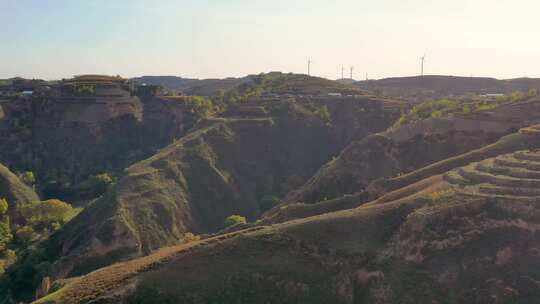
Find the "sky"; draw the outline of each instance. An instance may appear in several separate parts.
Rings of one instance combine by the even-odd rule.
[[[434,75],[485,76],[500,78],[540,77],[540,46],[538,16],[540,1],[535,0],[319,0],[44,0],[0,0],[0,79],[18,76],[30,78],[57,79],[83,74],[107,74],[128,77],[147,75],[171,75],[196,78],[214,78],[237,77],[271,71],[306,73],[308,56],[312,59],[312,75],[334,79],[341,78],[342,66],[349,75],[349,67],[354,66],[354,79],[377,78],[418,75],[420,71],[420,57],[426,53],[425,73]]]

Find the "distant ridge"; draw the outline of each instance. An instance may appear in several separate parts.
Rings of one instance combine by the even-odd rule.
[[[236,78],[214,79],[200,79],[186,78],[175,76],[143,76],[131,79],[141,84],[154,85],[160,85],[171,89],[180,91],[185,94],[190,95],[211,96],[216,94],[220,90],[228,90],[243,82],[246,78]]]
[[[451,95],[462,95],[467,93],[482,94],[499,93],[508,94],[514,91],[527,91],[530,89],[540,89],[540,78],[521,78],[502,80],[486,77],[468,77],[433,75],[429,76],[397,77],[388,78],[377,80],[368,80],[356,82],[356,86],[369,91],[378,91],[379,93],[394,97],[415,97],[420,100],[434,98]]]

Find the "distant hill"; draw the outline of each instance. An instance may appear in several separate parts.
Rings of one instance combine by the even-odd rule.
[[[336,93],[344,95],[366,95],[365,91],[359,89],[355,86],[324,78],[299,74],[276,72],[265,73],[267,74],[252,75],[248,76],[249,80],[233,89],[231,93],[239,95],[254,94],[271,94],[284,95],[288,94],[297,96],[300,95],[307,95],[316,96],[327,95],[332,93]]]
[[[132,79],[141,84],[154,85],[160,85],[170,89],[181,91],[183,93],[188,95],[211,96],[217,94],[219,90],[228,90],[245,81],[245,78],[236,78],[214,79],[199,79],[185,78],[174,76],[144,76]]]
[[[188,95],[212,96],[217,94],[220,90],[238,95],[242,95],[252,92],[281,94],[306,95],[316,95],[332,93],[337,93],[357,95],[365,94],[365,92],[354,86],[354,81],[350,79],[345,79],[336,81],[323,78],[299,74],[276,72],[272,72],[237,78],[213,79],[194,79],[171,76],[145,76],[132,79],[141,84],[156,85],[160,85],[174,90],[178,90]]]
[[[497,93],[508,94],[514,91],[527,91],[530,89],[540,89],[540,79],[534,78],[521,78],[505,80],[499,80],[494,78],[472,77],[440,76],[435,75],[431,76],[400,77],[377,80],[360,81],[355,84],[357,87],[373,92],[377,92],[388,96],[422,100],[454,95],[463,95],[467,93],[482,94],[492,94]]]

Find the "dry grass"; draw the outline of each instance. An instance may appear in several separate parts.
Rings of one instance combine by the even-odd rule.
[[[200,241],[195,241],[185,244],[161,249],[155,253],[142,258],[116,264],[100,269],[78,278],[74,278],[61,289],[43,298],[36,300],[33,304],[59,303],[68,304],[84,303],[91,301],[104,294],[115,289],[128,280],[139,274],[156,268],[165,263],[174,259],[179,255],[188,253],[195,249],[232,238],[238,235],[260,230],[267,228],[262,226],[248,229],[228,234],[221,235]]]

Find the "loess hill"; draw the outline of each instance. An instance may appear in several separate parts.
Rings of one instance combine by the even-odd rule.
[[[540,100],[537,96],[527,100],[515,103],[502,104],[488,111],[475,112],[465,115],[426,119],[390,128],[384,132],[378,133],[350,143],[337,158],[322,166],[318,172],[306,182],[303,186],[288,193],[285,200],[291,203],[312,203],[324,200],[338,198],[346,194],[350,195],[362,193],[371,182],[377,179],[393,177],[399,174],[404,174],[438,161],[473,150],[493,142],[502,136],[534,123],[540,120]]]
[[[146,257],[118,264],[66,281],[59,289],[35,303],[304,303],[533,303],[540,301],[539,227],[538,188],[540,181],[540,129],[534,126],[504,137],[495,143],[474,151],[441,161],[406,175],[376,183],[375,187],[384,194],[378,199],[356,208],[291,221],[270,226],[260,226],[228,234],[219,235],[179,246],[166,248]]]
[[[225,218],[234,214],[239,214],[253,221],[259,218],[263,210],[259,203],[265,195],[281,196],[300,185],[353,138],[365,136],[385,129],[395,121],[397,112],[383,108],[384,101],[367,98],[338,100],[331,103],[325,100],[311,103],[296,102],[262,103],[257,105],[265,115],[255,118],[241,117],[234,111],[225,116],[203,120],[187,135],[161,150],[155,155],[128,168],[124,175],[110,191],[98,200],[87,206],[83,212],[52,237],[51,241],[59,258],[54,267],[53,277],[57,278],[84,273],[129,257],[147,254],[155,249],[182,241],[186,232],[198,234],[214,233],[223,228]],[[321,115],[321,109],[326,109],[327,115]]]
[[[32,169],[38,176],[37,189],[46,195],[51,180],[75,192],[93,176],[106,172],[114,176],[99,199],[84,199],[84,210],[42,242],[31,245],[7,271],[11,280],[11,292],[15,301],[44,296],[38,303],[416,303],[509,302],[538,301],[534,288],[540,279],[535,272],[537,172],[539,139],[540,99],[531,91],[489,103],[478,95],[473,108],[467,99],[428,102],[429,107],[414,107],[404,116],[409,104],[366,94],[363,87],[309,76],[275,72],[221,81],[198,81],[168,77],[142,80],[175,83],[184,91],[214,97],[164,96],[161,87],[142,86],[135,90],[120,78],[105,77],[120,85],[95,86],[90,97],[87,87],[75,85],[76,92],[57,96],[53,92],[1,104],[0,129],[0,159],[19,172]],[[235,214],[246,216],[249,223],[225,228],[225,218]],[[63,81],[67,85],[82,80]]]

